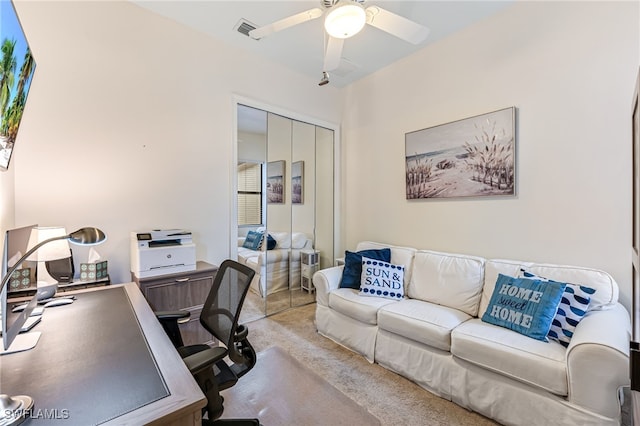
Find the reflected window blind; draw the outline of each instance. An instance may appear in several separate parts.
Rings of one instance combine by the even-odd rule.
[[[262,212],[262,175],[261,164],[257,163],[243,163],[238,166],[238,225],[254,225],[261,224]]]

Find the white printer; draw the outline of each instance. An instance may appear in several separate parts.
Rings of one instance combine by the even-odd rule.
[[[168,229],[140,232],[131,232],[131,271],[139,278],[144,278],[162,275],[196,270],[196,247],[192,240],[192,235],[190,231],[179,229]]]

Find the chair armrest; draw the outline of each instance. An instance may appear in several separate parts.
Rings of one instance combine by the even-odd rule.
[[[573,403],[587,408],[609,418],[615,418],[619,416],[620,408],[620,402],[618,398],[618,392],[621,387],[629,385],[629,344],[631,336],[631,324],[629,314],[623,306],[619,303],[607,310],[589,311],[577,326],[567,350],[567,364],[569,395],[569,400]]]
[[[344,267],[345,266],[341,265],[340,266],[332,267],[317,271],[313,276],[313,283],[316,289],[316,301],[318,305],[328,306],[328,294],[333,290],[338,289]]]
[[[179,323],[186,322],[190,317],[190,311],[177,310],[175,311],[158,311],[154,312],[158,320],[163,321],[163,320],[168,321],[176,320]]]
[[[190,355],[184,358],[183,359],[184,363],[192,374],[193,375],[212,367],[216,362],[224,358],[227,354],[227,349],[223,347],[213,347]]]

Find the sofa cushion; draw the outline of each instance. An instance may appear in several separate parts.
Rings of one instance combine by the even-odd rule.
[[[294,249],[300,249],[304,248],[307,243],[309,239],[306,234],[305,234],[301,232],[293,232],[291,235],[291,248]]]
[[[547,282],[525,278],[517,278],[499,274],[492,297],[486,310],[482,317],[482,321],[507,328],[537,340],[548,342],[547,336],[567,284],[551,281]]]
[[[388,262],[390,261],[390,248],[384,248],[382,249],[362,250],[357,252],[345,251],[345,263],[341,280],[339,286],[341,288],[348,288],[359,289],[360,287],[362,271],[362,257],[365,256],[372,259]]]
[[[420,250],[415,253],[411,281],[407,290],[408,297],[430,302],[458,309],[472,316],[476,316],[478,312],[478,305],[482,291],[484,259],[472,256],[437,252],[433,251]]]
[[[362,273],[360,289],[360,296],[367,296],[382,297],[394,300],[401,300],[404,296],[404,287],[403,283],[404,269],[403,265],[396,265],[378,260],[368,258],[364,256],[362,258]]]
[[[378,313],[378,324],[379,328],[418,342],[446,351],[451,349],[451,330],[473,317],[459,310],[414,299],[406,299],[397,303],[389,304],[381,308]]]
[[[391,252],[391,257],[389,261],[394,264],[404,266],[404,279],[405,293],[411,278],[413,258],[417,250],[413,248],[397,246],[368,241],[359,242],[356,248],[356,251],[371,249],[375,249],[390,248]]]
[[[534,385],[558,395],[566,396],[568,392],[566,361],[566,349],[557,342],[544,342],[530,338],[507,329],[482,322],[480,319],[474,318],[462,324],[454,329],[451,334],[451,353],[456,357],[511,378],[525,383]]]
[[[240,263],[245,264],[251,259],[256,259],[260,254],[260,252],[252,250],[242,247],[238,247],[238,260]],[[257,264],[257,259],[256,261]]]
[[[305,233],[299,232],[278,232],[274,231],[269,233],[276,241],[278,249],[301,249],[307,244],[308,238]]]
[[[372,325],[377,325],[377,312],[381,307],[390,304],[399,302],[385,298],[371,297],[364,297],[360,296],[358,290],[347,288],[339,288],[329,293],[329,307],[342,314],[364,323]]]
[[[248,231],[248,232],[243,244],[243,247],[252,250],[259,250],[261,245],[264,234],[254,231]]]
[[[550,328],[548,335],[549,338],[560,342],[563,346],[568,347],[576,327],[588,310],[591,299],[596,290],[589,287],[570,284],[567,285]],[[548,281],[545,277],[538,276],[524,269],[520,269],[520,275],[527,278],[533,278]]]
[[[547,264],[539,264],[520,261],[495,259],[486,261],[484,282],[480,304],[479,317],[484,313],[493,292],[494,285],[499,273],[511,276],[517,276],[521,267],[534,274],[556,281],[589,287],[597,291],[592,295],[588,311],[595,310],[609,309],[615,306],[618,300],[618,286],[614,279],[606,272],[600,270],[581,267]]]

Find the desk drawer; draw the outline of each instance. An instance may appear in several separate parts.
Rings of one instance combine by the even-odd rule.
[[[141,288],[145,297],[153,309],[158,311],[163,310],[173,310],[184,309],[196,306],[202,306],[207,297],[213,283],[213,275],[197,278],[186,277],[174,279],[168,282],[148,284]]]

